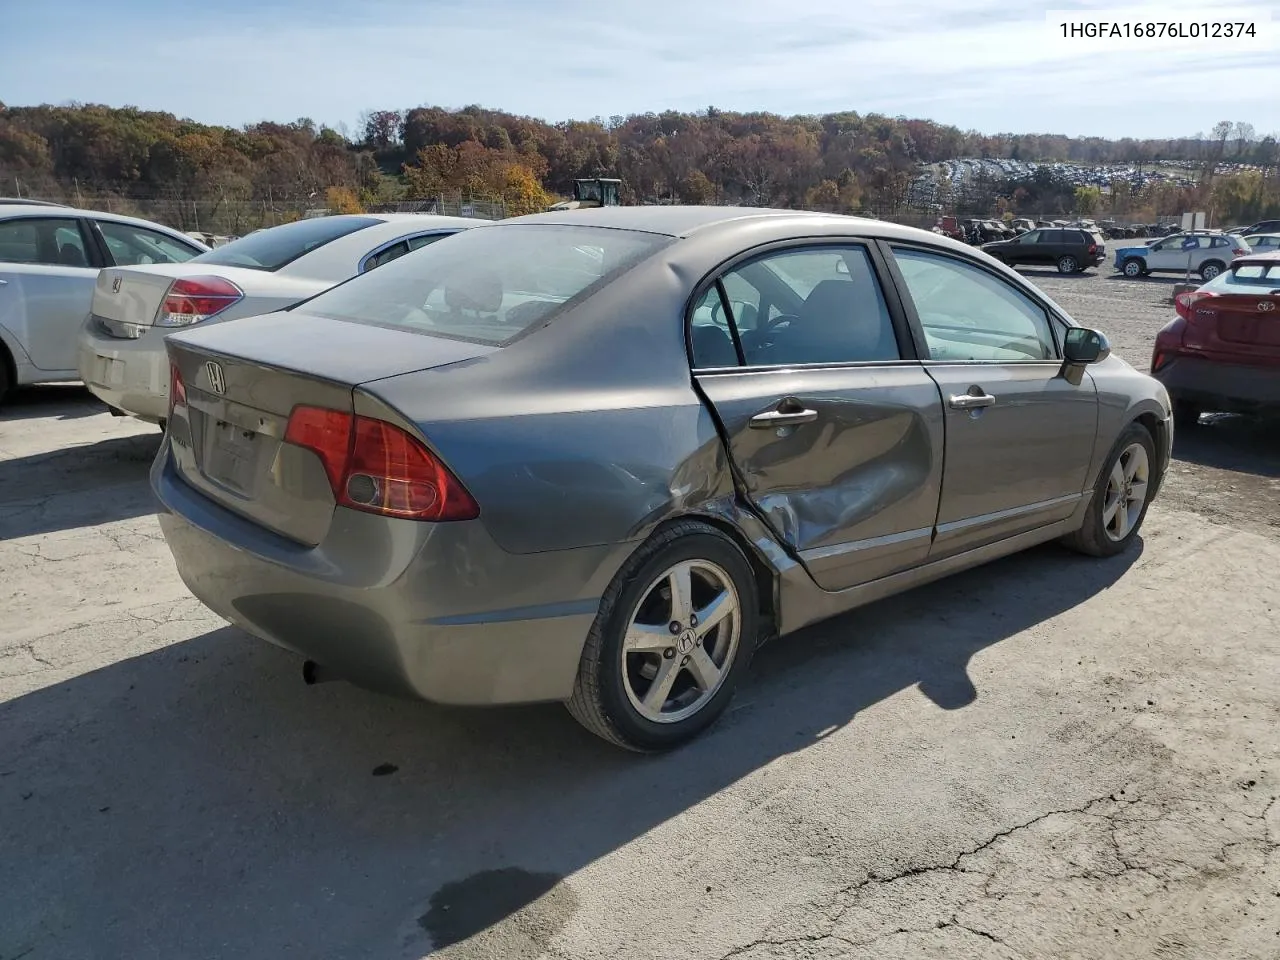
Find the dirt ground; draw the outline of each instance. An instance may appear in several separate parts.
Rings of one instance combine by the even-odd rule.
[[[707,737],[667,757],[626,756],[581,731],[560,706],[466,712],[385,698],[338,683],[304,687],[297,658],[241,634],[204,610],[176,578],[144,479],[160,437],[154,428],[110,417],[76,388],[25,391],[0,419],[0,960],[106,958],[499,958],[504,960],[836,958],[1274,960],[1280,955],[1280,446],[1275,428],[1222,417],[1178,436],[1173,473],[1133,552],[1101,563],[1046,546],[867,608],[765,648],[730,713]],[[1145,368],[1154,333],[1170,315],[1164,282],[1112,280],[1030,274],[1076,318],[1107,331],[1118,354]]]

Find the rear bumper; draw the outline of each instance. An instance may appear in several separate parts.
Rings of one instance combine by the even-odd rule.
[[[168,415],[168,397],[169,366],[164,344],[164,336],[175,331],[167,328],[150,328],[138,340],[111,337],[99,332],[92,316],[82,328],[77,345],[77,366],[81,378],[92,393],[109,405],[141,419],[157,423]]]
[[[565,700],[571,695],[584,643],[605,589],[633,545],[605,546],[527,555],[508,554],[495,545],[480,522],[425,524],[376,517],[340,508],[325,542],[313,549],[295,544],[233,514],[185,483],[170,465],[167,439],[152,469],[150,482],[162,506],[159,521],[181,577],[193,594],[216,613],[250,633],[313,660],[340,677],[367,688],[409,695],[443,704],[486,705]]]
[[[1189,401],[1222,411],[1248,411],[1262,409],[1280,409],[1280,367],[1261,367],[1216,362],[1194,357],[1178,356],[1152,375],[1164,385],[1173,399]]]

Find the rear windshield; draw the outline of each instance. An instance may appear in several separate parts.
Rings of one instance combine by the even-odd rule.
[[[671,241],[671,237],[627,230],[543,224],[504,224],[468,230],[404,256],[305,302],[304,311],[336,319],[375,324],[480,343],[502,345],[584,298]]]
[[[1270,264],[1260,263],[1247,263],[1235,265],[1232,269],[1221,273],[1211,281],[1203,285],[1200,289],[1220,292],[1238,290],[1243,287],[1259,287],[1271,289],[1280,288],[1280,262]]]
[[[304,255],[332,241],[381,222],[373,218],[349,216],[312,218],[261,230],[194,258],[193,262],[231,266],[268,271],[275,271]]]

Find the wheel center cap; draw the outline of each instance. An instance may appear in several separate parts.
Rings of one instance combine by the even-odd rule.
[[[677,645],[680,655],[688,654],[695,647],[697,640],[697,635],[693,629],[686,629],[681,632],[677,638]]]

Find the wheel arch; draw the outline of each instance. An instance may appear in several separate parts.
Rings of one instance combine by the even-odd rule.
[[[698,509],[689,510],[668,516],[654,526],[636,546],[636,551],[663,531],[680,522],[699,522],[724,534],[741,550],[751,567],[755,579],[759,609],[762,623],[760,642],[775,635],[779,625],[781,576],[779,565],[792,563],[761,523],[735,505],[732,509],[721,511]]]

